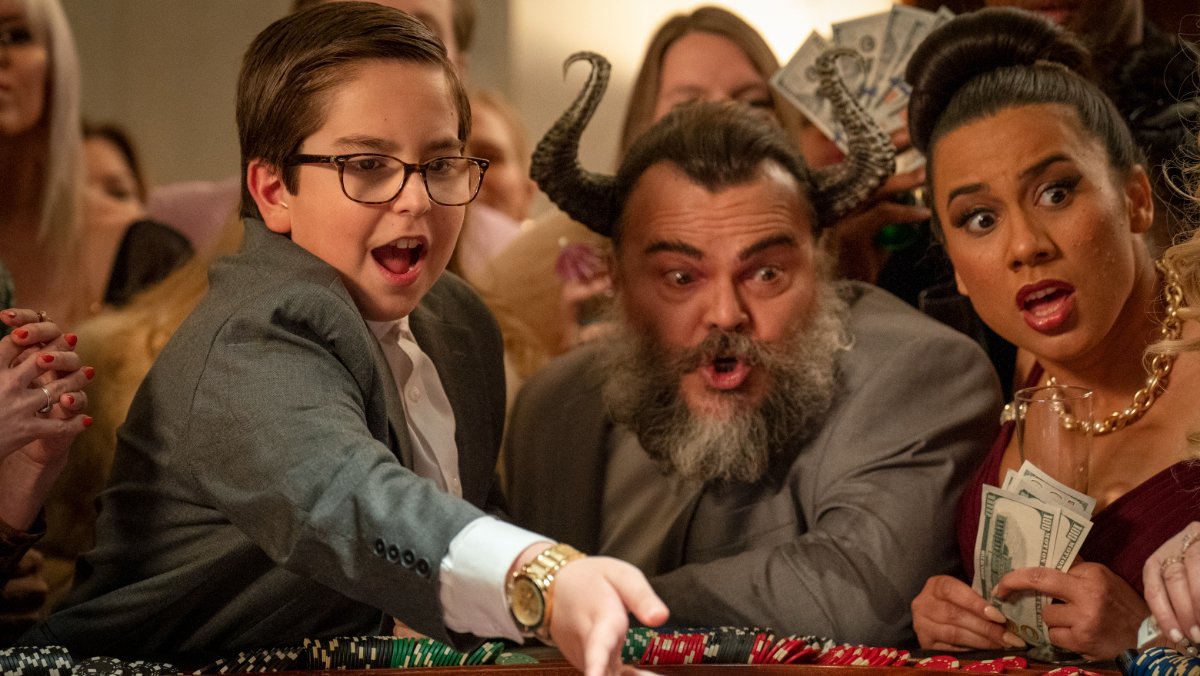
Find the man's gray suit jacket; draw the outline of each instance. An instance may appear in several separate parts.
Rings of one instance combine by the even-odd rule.
[[[246,648],[299,644],[302,638],[378,633],[385,612],[426,634],[450,641],[438,596],[440,564],[452,539],[465,525],[500,503],[494,470],[505,410],[502,344],[494,319],[461,280],[444,274],[411,315],[411,330],[434,363],[454,410],[464,500],[452,497],[410,471],[411,451],[401,402],[381,348],[333,268],[255,220],[247,220],[243,250],[213,266],[209,294],[166,346],[136,396],[119,438],[112,478],[101,496],[96,548],[79,564],[76,587],[61,609],[24,637],[27,642],[65,644],[74,655],[206,657]]]
[[[850,304],[849,328],[854,344],[838,358],[838,392],[821,428],[797,446],[793,455],[776,459],[767,477],[756,484],[694,486],[689,506],[675,523],[646,520],[645,528],[658,530],[665,545],[658,567],[645,571],[671,611],[671,623],[680,626],[752,626],[876,645],[898,645],[913,641],[909,604],[929,576],[954,571],[958,558],[953,527],[957,498],[996,434],[1000,399],[994,370],[976,343],[913,310],[886,292],[856,283],[844,283],[839,290]],[[612,426],[603,409],[600,392],[604,379],[593,350],[581,349],[553,363],[525,385],[512,413],[504,454],[510,513],[518,524],[572,544],[586,552],[599,553],[603,499]],[[647,474],[645,481],[662,481],[661,475]]]

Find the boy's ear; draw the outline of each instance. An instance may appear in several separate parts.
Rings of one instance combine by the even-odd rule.
[[[282,234],[291,234],[291,215],[288,205],[290,194],[283,182],[282,174],[280,169],[260,159],[253,159],[247,165],[247,187],[257,206],[267,228],[274,232]]]

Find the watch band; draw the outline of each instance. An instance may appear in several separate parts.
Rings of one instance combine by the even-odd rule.
[[[553,608],[553,585],[558,571],[569,563],[587,555],[564,543],[558,543],[545,549],[513,575],[513,581],[523,577],[533,583],[541,593],[544,606],[544,611],[540,621],[536,625],[523,627],[537,638],[547,643],[551,643],[549,630]]]

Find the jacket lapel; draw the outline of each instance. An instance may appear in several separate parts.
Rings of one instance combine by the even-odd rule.
[[[478,424],[487,418],[487,404],[479,382],[483,369],[472,333],[464,327],[446,322],[424,305],[417,307],[410,316],[410,327],[420,347],[429,357],[434,365],[455,417],[455,435],[463,497],[479,505],[490,487],[494,467],[478,467],[480,459],[494,458],[496,451],[486,433],[487,424]]]

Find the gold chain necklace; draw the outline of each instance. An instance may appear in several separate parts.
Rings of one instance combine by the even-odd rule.
[[[1081,421],[1065,413],[1061,414],[1063,427],[1069,430],[1090,431],[1093,436],[1100,436],[1121,430],[1142,418],[1166,388],[1176,355],[1171,353],[1154,355],[1150,363],[1149,374],[1143,387],[1134,393],[1130,407],[1113,412],[1100,421],[1089,423]],[[1163,276],[1163,292],[1166,310],[1166,315],[1161,323],[1159,332],[1162,340],[1178,340],[1182,334],[1183,323],[1178,314],[1183,301],[1183,293],[1179,281],[1178,273],[1161,259],[1156,265]],[[1008,403],[1001,415],[1001,422],[1015,421],[1015,408],[1013,403]],[[1054,377],[1050,376],[1047,382],[1051,386],[1059,385]]]

